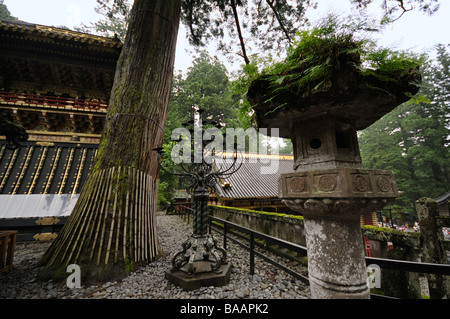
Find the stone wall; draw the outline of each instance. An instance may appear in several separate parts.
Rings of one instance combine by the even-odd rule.
[[[251,210],[236,208],[221,206],[211,206],[213,209],[213,215],[218,218],[224,219],[231,222],[262,233],[288,241],[302,246],[306,246],[305,233],[302,216],[282,214],[269,212],[263,212]]]
[[[274,237],[289,241],[306,247],[304,223],[302,216],[259,211],[223,206],[210,206],[213,210],[213,215],[217,217]],[[410,252],[409,256],[406,260],[417,261],[417,253],[421,248],[420,237],[420,233],[405,232],[382,227],[366,226],[362,226],[362,235],[370,240],[370,244],[372,257],[387,258],[388,242],[392,242],[394,247],[404,247]]]

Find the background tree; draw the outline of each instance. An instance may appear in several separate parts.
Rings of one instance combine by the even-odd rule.
[[[359,138],[364,167],[371,169],[383,168],[390,169],[394,171],[399,189],[404,192],[396,201],[396,206],[402,210],[413,211],[415,201],[423,196],[435,198],[449,191],[450,179],[450,155],[449,151],[450,141],[450,125],[449,121],[450,107],[448,100],[450,96],[450,54],[447,46],[439,45],[436,47],[437,58],[426,65],[423,69],[424,77],[422,87],[419,93],[428,98],[428,101],[403,104],[362,132]]]
[[[10,20],[15,21],[13,20],[17,20],[17,17],[12,16],[6,5],[4,4],[4,0],[0,0],[0,19]]]
[[[211,57],[206,51],[201,51],[198,57],[194,59],[192,65],[188,70],[185,76],[180,73],[175,75],[173,82],[172,93],[170,101],[164,141],[164,147],[165,151],[162,159],[164,167],[172,170],[176,169],[170,157],[172,145],[171,136],[172,131],[177,128],[183,127],[183,124],[191,120],[193,115],[193,107],[205,109],[204,117],[213,119],[221,123],[227,127],[240,127],[239,122],[236,116],[238,110],[234,107],[235,104],[229,92],[229,88],[230,82],[228,77],[228,73],[225,67],[216,57]],[[172,198],[174,189],[178,187],[183,188],[176,177],[161,171],[160,184],[158,190],[158,196],[159,202],[163,204],[169,202]]]
[[[396,21],[404,14],[417,8],[421,11],[427,14],[431,15],[435,13],[439,8],[439,0],[349,0],[354,4],[360,9],[367,8],[370,4],[374,3],[378,3],[384,11],[383,21],[387,23]]]
[[[129,22],[131,8],[131,4],[129,0],[125,0],[115,5],[114,1],[109,1],[99,4],[95,9],[96,12],[104,17],[104,18],[88,26],[84,24],[75,28],[76,31],[88,33],[93,33],[108,37],[116,37],[123,42],[125,39]]]
[[[212,118],[230,127],[236,127],[240,126],[236,118],[237,109],[234,108],[234,102],[229,92],[229,82],[228,73],[225,67],[216,57],[212,57],[205,51],[201,51],[196,59],[194,59],[191,67],[189,67],[185,79],[181,76],[175,77],[173,92],[169,109],[172,113],[174,118],[179,119],[182,123],[191,119],[191,112],[193,107],[204,109],[204,118]]]

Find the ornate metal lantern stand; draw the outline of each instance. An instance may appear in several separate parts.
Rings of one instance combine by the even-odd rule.
[[[205,147],[214,140],[205,138],[204,124],[213,124],[219,129],[223,126],[214,121],[208,122],[204,121],[202,115],[203,109],[197,110],[199,117],[197,128],[194,119],[183,125],[192,126],[188,132],[201,135],[201,143],[197,137],[191,144],[191,163],[179,163],[183,173],[170,172],[161,165],[161,169],[168,173],[182,178],[186,178],[191,182],[189,188],[193,194],[194,205],[193,228],[193,233],[182,245],[182,250],[176,253],[172,260],[172,269],[166,271],[166,279],[180,286],[186,290],[193,290],[208,285],[214,285],[219,286],[227,284],[231,268],[226,259],[227,255],[225,250],[217,244],[217,242],[209,231],[209,211],[208,206],[209,190],[215,188],[216,182],[220,179],[224,179],[238,170],[243,163],[238,163],[237,149],[234,153],[234,157],[229,164],[221,167],[211,158],[216,155]],[[200,159],[194,160],[195,152],[201,154]],[[162,154],[162,148],[157,148],[158,153]]]

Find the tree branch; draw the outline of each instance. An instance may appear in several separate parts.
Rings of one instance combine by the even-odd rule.
[[[236,26],[238,33],[240,43],[242,51],[242,54],[247,65],[250,64],[250,61],[247,55],[244,41],[239,21],[235,0],[231,0],[231,4],[235,21]]]
[[[397,1],[399,4],[399,6],[403,11],[397,18],[391,21],[392,22],[394,22],[401,18],[405,12],[412,11],[414,7],[413,8],[412,4],[410,9],[407,9],[405,8],[403,0],[397,0]]]
[[[287,29],[285,27],[281,20],[281,18],[273,5],[273,0],[266,0],[267,3],[272,10],[280,26],[289,42],[290,43],[292,43],[292,40]]]

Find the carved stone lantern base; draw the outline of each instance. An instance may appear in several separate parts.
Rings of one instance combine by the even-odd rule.
[[[304,216],[306,239],[308,251],[308,267],[312,298],[370,298],[370,293],[367,284],[367,276],[360,222],[360,215],[381,209],[398,196],[397,186],[392,172],[385,170],[363,170],[357,139],[355,121],[348,117],[331,112],[307,116],[293,121],[293,128],[295,160],[294,166],[295,172],[281,175],[279,182],[279,196],[288,207]]]
[[[387,203],[395,198],[398,192],[392,172],[383,170],[371,170],[340,168],[283,174],[280,179],[280,196],[285,204],[293,210],[302,213],[304,217],[308,255],[308,268],[312,298],[369,298],[369,294],[363,244],[360,226],[360,215],[382,209]]]
[[[333,169],[317,170],[301,172],[297,172],[286,174],[282,174],[279,181],[279,195],[284,199],[322,199],[333,198],[345,200],[350,199],[357,201],[364,200],[370,206],[370,200],[377,201],[384,201],[388,199],[392,199],[398,197],[398,192],[395,180],[392,171],[386,170],[373,170],[340,168]]]

